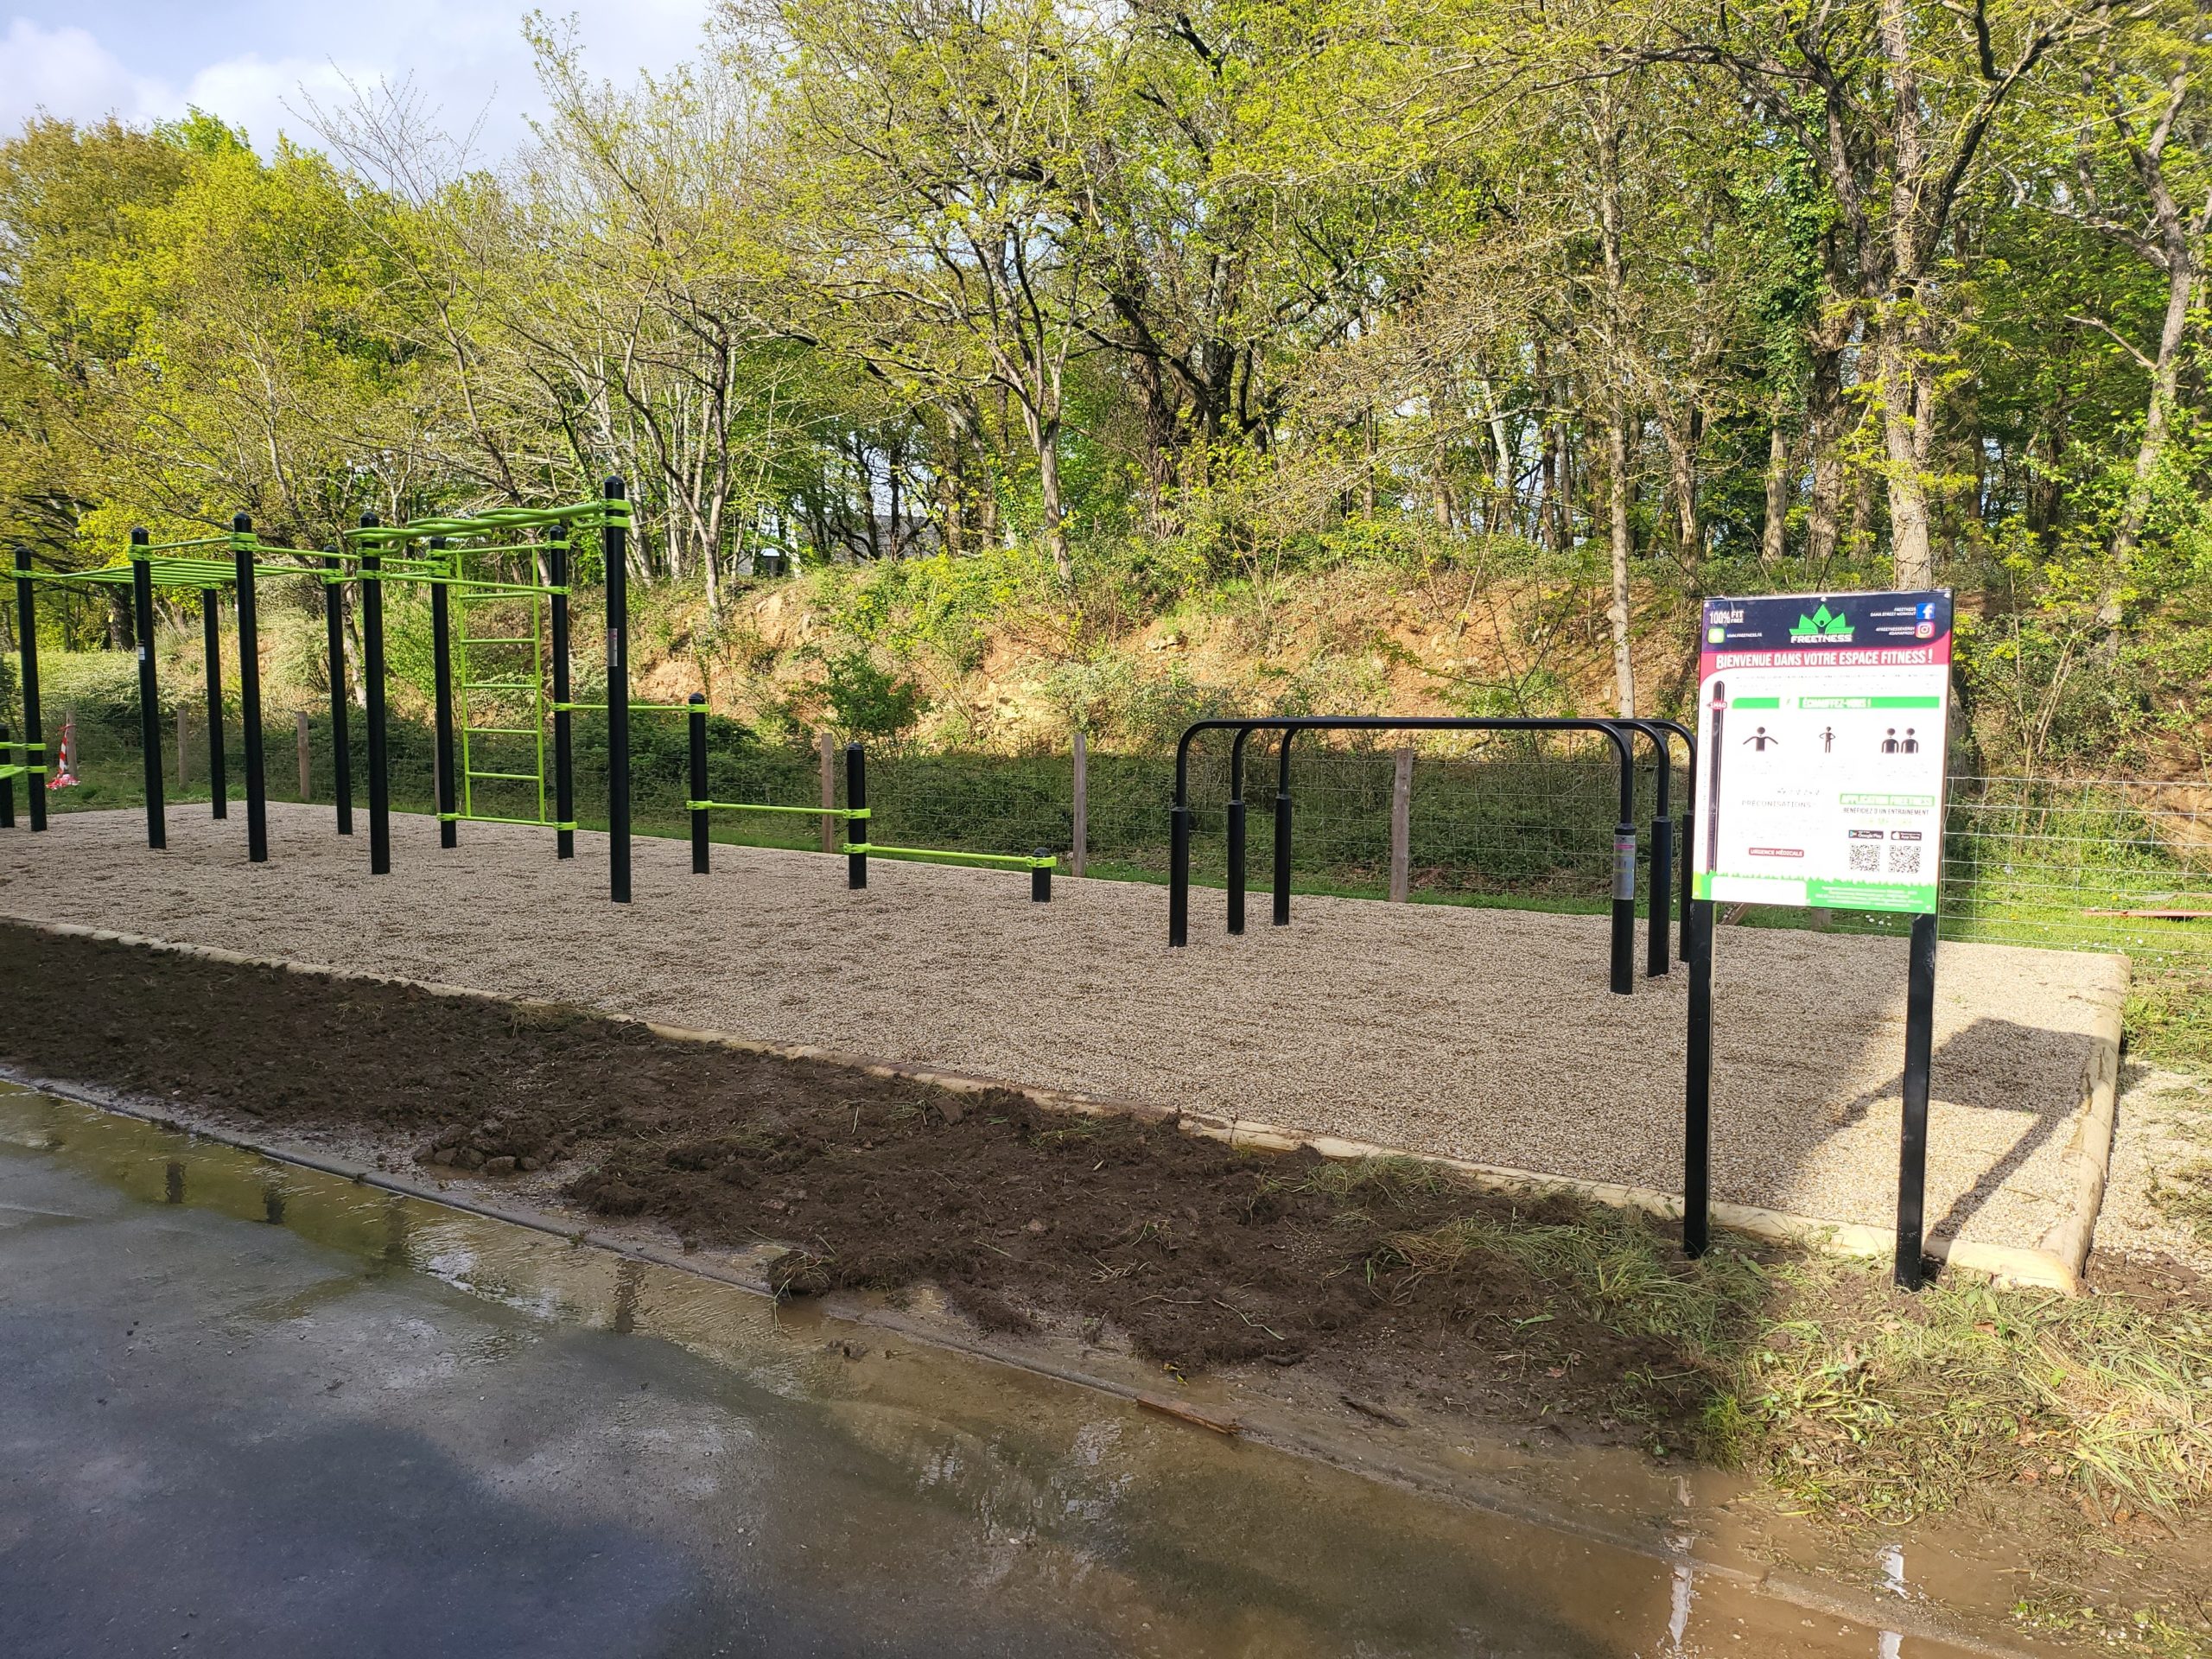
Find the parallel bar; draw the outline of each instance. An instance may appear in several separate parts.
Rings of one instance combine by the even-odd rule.
[[[568,703],[570,690],[569,612],[567,588],[569,548],[565,539],[553,543],[549,559],[556,588],[551,600],[550,626],[556,791],[555,817],[560,826],[556,836],[556,859],[573,858],[575,813],[571,714]]]
[[[341,582],[327,582],[325,596],[336,830],[339,836],[353,835],[353,811],[350,747],[350,720],[345,675],[346,660],[343,622],[344,589]],[[335,553],[327,556],[328,569],[335,574],[345,569]]]
[[[207,714],[209,780],[212,818],[220,821],[227,817],[227,760],[224,734],[220,626],[220,589],[211,587],[201,589],[201,608]]]
[[[365,551],[361,562],[361,623],[363,637],[372,874],[385,874],[391,871],[386,741],[385,664],[382,583],[377,579],[378,555]],[[378,516],[372,512],[362,514],[363,525],[374,527]]]
[[[1030,855],[990,854],[958,849],[921,849],[879,843],[842,842],[840,850],[849,855],[883,855],[917,861],[950,863],[974,863],[1034,871],[1057,869],[1060,864],[1057,856],[1041,852]]]
[[[453,665],[450,632],[450,607],[447,588],[442,584],[431,589],[431,620],[434,691],[435,782],[441,849],[451,849],[457,845],[458,780],[455,771]],[[442,537],[433,537],[429,544],[433,550],[442,550],[446,543]]]
[[[611,511],[602,525],[607,626],[609,889],[612,901],[626,904],[631,899],[631,793],[626,593],[626,509],[615,507],[625,499],[625,486],[620,476],[607,479],[603,493]]]
[[[1894,1279],[1904,1289],[1918,1290],[1923,1283],[1924,1219],[1928,1114],[1929,1097],[1938,931],[1935,914],[1916,915],[1910,936]]]
[[[239,642],[239,664],[250,862],[264,863],[269,857],[257,603],[250,518],[242,512],[232,520],[237,543],[234,601]]]
[[[13,558],[16,582],[20,690],[23,703],[24,726],[22,748],[25,759],[28,824],[33,833],[47,830],[46,786],[54,770],[43,746],[35,594],[29,549],[18,547]]]
[[[691,695],[688,721],[689,775],[691,794],[690,821],[693,872],[701,874],[709,874],[709,812],[704,803],[709,791],[706,699],[701,694]]]
[[[133,610],[137,651],[147,842],[150,850],[165,849],[162,768],[151,575],[143,556],[149,533],[143,528],[131,529]]]
[[[866,809],[865,753],[861,743],[855,741],[848,743],[845,750],[846,800],[849,813]],[[868,878],[866,842],[857,846],[847,845],[849,887],[852,889],[866,888]]]
[[[695,797],[685,803],[687,810],[745,811],[799,815],[832,819],[864,820],[870,817],[870,810],[865,808],[855,810],[848,808],[803,806],[721,802]]]

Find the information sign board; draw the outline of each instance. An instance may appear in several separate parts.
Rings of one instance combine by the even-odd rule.
[[[1700,636],[1698,767],[1692,853],[1695,899],[1934,914],[1939,894],[1953,609],[1948,591],[1713,598],[1704,603]]]

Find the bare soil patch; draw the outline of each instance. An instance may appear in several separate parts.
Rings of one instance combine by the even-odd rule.
[[[78,1079],[192,1106],[232,1125],[277,1135],[369,1136],[407,1149],[424,1170],[499,1179],[549,1171],[571,1204],[596,1214],[664,1222],[690,1243],[785,1243],[773,1277],[789,1293],[933,1283],[983,1327],[1022,1328],[1040,1319],[1183,1370],[1241,1361],[1315,1366],[1369,1392],[1568,1427],[1595,1438],[1686,1437],[1706,1404],[1712,1379],[1702,1340],[1609,1324],[1517,1255],[1483,1247],[1486,1229],[1562,1224],[1590,1214],[1561,1200],[1517,1204],[1421,1170],[1329,1166],[1314,1155],[1241,1153],[1156,1122],[1052,1112],[1010,1090],[963,1095],[854,1069],[676,1041],[581,1010],[529,1011],[393,985],[234,964],[0,925],[0,1060],[22,1072]],[[1605,1228],[1643,1226],[1607,1212]]]

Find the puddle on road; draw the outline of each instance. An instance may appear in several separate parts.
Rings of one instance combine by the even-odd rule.
[[[503,1356],[555,1329],[672,1344],[685,1354],[686,1421],[727,1421],[726,1447],[769,1470],[817,1465],[866,1471],[866,1502],[839,1507],[830,1536],[785,1536],[777,1569],[801,1586],[831,1570],[835,1586],[924,1573],[966,1578],[977,1595],[1090,1637],[1112,1652],[1185,1655],[1554,1654],[1681,1659],[1695,1655],[1900,1656],[1918,1659],[1992,1649],[1942,1643],[1792,1604],[1700,1566],[1516,1521],[1167,1420],[1114,1396],[989,1363],[682,1273],[160,1128],[137,1120],[0,1085],[0,1179],[10,1159],[50,1160],[148,1205],[182,1205],[289,1234],[353,1265],[315,1290],[250,1306],[242,1317],[266,1326],[312,1318],[318,1298],[349,1296],[364,1278],[415,1298],[463,1295],[505,1313],[466,1357],[493,1388]],[[1916,1593],[1904,1554],[1883,1553],[1865,1564],[1865,1583]],[[1679,1516],[1643,1516],[1656,1534]]]

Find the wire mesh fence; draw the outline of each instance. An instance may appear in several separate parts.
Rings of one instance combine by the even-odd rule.
[[[1950,780],[1940,909],[1944,937],[2053,948],[2125,951],[2145,963],[2212,970],[2212,782],[1957,776]],[[1618,773],[1611,747],[1577,734],[1495,734],[1472,742],[1419,744],[1411,769],[1406,841],[1408,896],[1416,900],[1599,912],[1610,897]],[[1069,752],[1020,757],[877,748],[868,757],[872,840],[888,844],[991,853],[1070,852],[1077,837],[1076,779]],[[1380,897],[1389,890],[1396,760],[1392,746],[1331,747],[1306,735],[1294,746],[1289,772],[1294,890]],[[1089,874],[1121,879],[1166,880],[1173,755],[1090,753],[1082,833]],[[823,801],[821,759],[816,748],[759,744],[733,723],[710,721],[709,791],[718,800],[810,808]],[[640,714],[632,722],[637,825],[646,831],[680,832],[688,791],[685,723],[680,715]],[[122,806],[137,800],[138,745],[135,721],[96,716],[74,722],[81,783],[60,806]],[[1230,747],[1226,735],[1194,749],[1190,771],[1193,881],[1217,887],[1225,880]],[[1273,865],[1280,772],[1274,739],[1253,740],[1243,782],[1250,885],[1263,889]],[[435,749],[427,727],[395,719],[389,735],[393,804],[405,810],[430,808]],[[798,848],[821,846],[819,823],[804,816],[718,814],[717,838]],[[578,817],[588,828],[600,820],[607,769],[604,721],[579,715],[575,743]],[[1734,918],[1746,924],[1889,933],[1904,930],[1897,915],[1761,907]],[[299,799],[295,728],[289,715],[267,723],[270,798]],[[181,799],[206,798],[205,725],[188,733],[185,785],[177,789],[175,752],[165,753],[165,781]],[[310,720],[310,798],[328,802],[334,786],[327,715]],[[1651,750],[1637,747],[1634,825],[1647,846],[1657,803]],[[357,714],[351,741],[356,804],[365,799],[365,734]],[[234,718],[225,726],[231,793],[242,786],[241,741]],[[1670,776],[1670,811],[1684,812],[1690,783],[1678,764]],[[832,799],[843,802],[842,759],[832,767]],[[58,740],[64,709],[48,710],[48,737]],[[1649,902],[1648,861],[1638,897]]]

